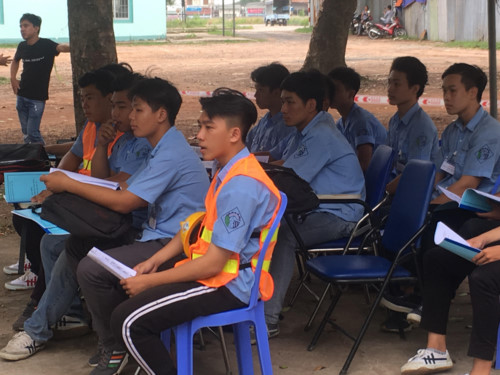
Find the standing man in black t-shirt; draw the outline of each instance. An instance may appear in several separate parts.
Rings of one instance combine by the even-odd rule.
[[[11,83],[13,91],[17,96],[17,102],[16,107],[21,125],[25,143],[45,143],[40,133],[39,128],[45,105],[45,102],[48,98],[48,87],[55,56],[62,52],[69,52],[69,44],[59,44],[49,39],[41,38],[39,36],[42,18],[33,14],[26,13],[21,17],[20,22],[21,35],[24,41],[19,44],[15,55],[11,65]],[[21,80],[17,80],[17,74],[21,58],[23,62],[23,71],[21,75]]]

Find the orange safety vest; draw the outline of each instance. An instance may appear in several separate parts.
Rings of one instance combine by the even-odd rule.
[[[84,132],[82,136],[83,152],[83,167],[77,171],[81,174],[89,176],[91,175],[91,162],[93,157],[95,153],[96,148],[95,143],[97,135],[97,131],[96,126],[94,122],[88,121],[85,127]],[[117,131],[116,137],[112,142],[108,144],[108,149],[107,153],[108,159],[112,152],[112,149],[117,140],[125,133]]]
[[[254,272],[258,261],[259,254],[272,223],[278,211],[281,198],[279,191],[264,171],[253,154],[248,156],[237,161],[231,168],[215,193],[214,192],[216,177],[215,175],[205,199],[205,205],[207,212],[203,220],[201,227],[201,233],[195,243],[190,246],[191,257],[176,263],[176,266],[202,256],[206,253],[211,242],[212,233],[214,225],[218,218],[216,203],[218,195],[222,188],[229,180],[235,176],[240,175],[248,176],[257,180],[264,184],[277,198],[279,202],[270,221],[262,230],[259,237],[259,250],[252,256],[250,264]],[[232,253],[231,257],[226,263],[222,271],[215,276],[205,279],[197,281],[204,285],[211,287],[219,287],[224,285],[238,276],[240,265],[239,253]],[[266,252],[260,278],[259,289],[262,300],[266,301],[271,298],[274,290],[274,284],[271,276],[268,272],[272,255],[277,237],[277,230],[270,242]]]

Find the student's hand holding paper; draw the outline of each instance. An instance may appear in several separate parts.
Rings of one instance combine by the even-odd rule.
[[[133,297],[147,289],[151,288],[153,285],[149,282],[151,275],[147,274],[142,274],[144,275],[139,275],[125,279],[120,280],[120,284],[121,284],[126,293],[129,297]]]
[[[57,171],[40,177],[40,181],[44,182],[48,190],[54,193],[64,192],[68,183],[72,181],[67,175],[61,172]]]
[[[489,202],[493,208],[491,211],[483,213],[477,213],[478,216],[483,218],[496,220],[500,220],[500,205],[492,200],[489,200]]]
[[[112,120],[110,120],[100,126],[97,137],[98,138],[97,145],[103,147],[107,146],[109,143],[113,141],[116,135],[116,131],[111,121]]]
[[[157,271],[158,266],[153,262],[151,258],[147,260],[138,264],[133,268],[137,273],[137,275],[153,273]]]
[[[483,265],[492,262],[500,260],[500,245],[496,245],[498,246],[493,246],[484,248],[481,252],[474,256],[471,260],[473,262],[477,265]]]
[[[47,190],[43,190],[38,194],[32,197],[31,200],[32,203],[41,204],[42,204],[47,197],[53,194],[51,191]]]

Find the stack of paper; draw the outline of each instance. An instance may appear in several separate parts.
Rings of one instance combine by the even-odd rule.
[[[89,257],[104,268],[120,279],[125,279],[136,275],[136,271],[120,262],[114,258],[103,252],[94,246],[87,255]]]
[[[481,251],[481,250],[470,246],[467,241],[442,222],[438,222],[435,233],[434,238],[435,244],[448,250],[470,261],[473,257]]]

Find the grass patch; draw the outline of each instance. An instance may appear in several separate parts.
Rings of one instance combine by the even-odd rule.
[[[445,42],[444,45],[448,47],[465,48],[475,48],[488,50],[488,42],[486,41],[453,41],[451,42]],[[500,42],[499,42],[497,43],[496,44],[496,50],[500,49]]]
[[[118,45],[135,46],[139,46],[143,45],[146,46],[155,45],[170,44],[170,42],[163,39],[161,40],[156,40],[158,41],[152,40],[142,40],[122,41],[117,41],[116,44]]]
[[[10,79],[5,77],[0,77],[0,85],[3,85],[10,84]]]
[[[305,26],[307,27],[303,27],[296,29],[295,28],[295,32],[302,33],[311,33],[313,29],[313,27],[311,26]]]
[[[3,48],[17,48],[18,44],[19,43],[0,43],[0,47]]]
[[[309,18],[306,16],[291,16],[287,23],[288,25],[297,26],[301,26],[305,27],[309,26]]]
[[[210,28],[213,26],[217,26],[222,25],[222,17],[214,18],[201,18],[196,16],[191,18],[187,18],[185,23],[181,20],[175,19],[167,20],[167,28],[180,28],[184,29],[205,27]],[[235,17],[235,25],[246,25],[263,24],[264,22],[263,17]],[[297,26],[308,26],[309,20],[307,16],[291,16],[287,24]],[[232,25],[232,16],[226,16],[226,25]]]

